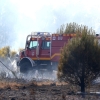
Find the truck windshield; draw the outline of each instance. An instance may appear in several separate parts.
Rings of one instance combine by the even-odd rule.
[[[42,44],[42,49],[50,49],[50,41],[43,41]]]
[[[36,49],[37,45],[39,46],[39,45],[38,41],[31,41],[29,47],[31,49]]]

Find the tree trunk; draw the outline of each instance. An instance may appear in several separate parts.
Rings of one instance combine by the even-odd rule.
[[[81,89],[82,97],[85,98],[85,87],[84,78],[84,74],[81,78]]]
[[[82,97],[85,98],[85,85],[83,81],[81,84],[81,89]]]
[[[81,80],[81,89],[82,97],[85,98],[85,84],[84,80],[85,72],[85,68],[86,67],[82,66],[82,76],[80,80]]]

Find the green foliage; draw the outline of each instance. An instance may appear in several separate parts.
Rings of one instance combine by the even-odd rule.
[[[9,46],[7,46],[0,49],[0,58],[1,58],[14,57],[15,53],[16,54],[18,53],[15,51],[11,51]]]
[[[78,25],[78,24],[74,22],[72,23],[67,23],[65,26],[64,24],[59,27],[61,28],[57,29],[57,32],[55,32],[59,34],[63,34],[66,33],[64,34],[75,33],[83,33],[81,32],[85,29],[83,28],[88,29],[88,27],[84,25],[80,24],[82,25]],[[96,32],[92,30],[92,27],[88,32],[91,31],[89,32],[94,33]]]
[[[7,46],[0,49],[0,57],[3,58],[10,56],[10,48],[11,47]]]
[[[98,44],[98,40],[95,38],[93,33],[94,33],[91,29],[89,30],[84,26],[81,31],[80,31],[76,33],[76,37],[68,41],[68,44],[67,42],[61,51],[61,54],[59,63],[58,68],[58,74],[57,72],[58,78],[59,80],[63,80],[73,84],[79,85],[81,87],[81,91],[84,92],[85,92],[85,87],[89,85],[90,85],[91,82],[98,76],[99,76],[100,72],[100,45]]]

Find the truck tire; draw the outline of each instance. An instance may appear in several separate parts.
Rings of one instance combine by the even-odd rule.
[[[20,65],[20,71],[21,73],[25,73],[25,74],[32,70],[32,66],[31,63],[27,62],[23,63]]]

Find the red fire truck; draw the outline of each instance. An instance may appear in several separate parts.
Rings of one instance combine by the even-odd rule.
[[[26,39],[25,49],[22,51],[21,51],[19,55],[20,59],[17,63],[20,68],[20,72],[25,73],[26,73],[30,70],[35,69],[39,70],[42,69],[46,69],[50,71],[55,70],[57,70],[57,65],[59,61],[60,55],[60,50],[64,45],[64,44],[68,42],[68,40],[75,36],[75,34],[51,34],[48,32],[34,32],[32,33],[30,34],[32,35],[28,35]]]

